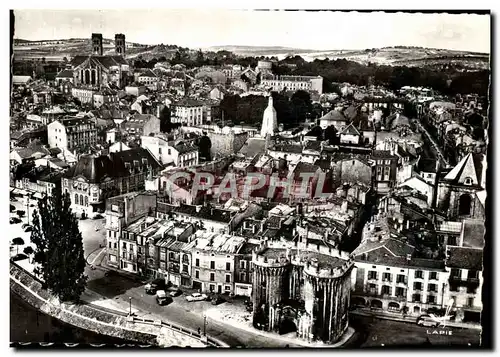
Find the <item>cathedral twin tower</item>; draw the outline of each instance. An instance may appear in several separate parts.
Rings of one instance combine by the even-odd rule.
[[[92,55],[103,56],[103,38],[102,34],[94,33],[92,35]],[[125,51],[126,47],[125,42],[125,34],[115,34],[115,49],[116,55],[123,56],[125,55]]]

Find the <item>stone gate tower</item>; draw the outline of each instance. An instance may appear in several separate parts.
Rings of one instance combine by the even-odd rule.
[[[339,340],[348,327],[348,312],[350,300],[351,280],[351,273],[354,263],[349,254],[328,246],[309,242],[305,239],[298,242],[265,242],[252,254],[252,262],[254,270],[253,283],[253,321],[254,327],[268,331],[281,331],[285,325],[294,327],[298,338],[311,341],[318,340],[332,344]]]

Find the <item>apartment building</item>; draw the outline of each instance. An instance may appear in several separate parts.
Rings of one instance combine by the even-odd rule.
[[[106,240],[106,252],[108,265],[117,268],[121,267],[120,256],[121,247],[120,243],[122,235],[122,229],[126,227],[133,222],[154,212],[156,205],[156,194],[151,192],[134,192],[110,198],[106,202],[105,218]],[[129,249],[130,243],[127,247]]]
[[[152,136],[141,136],[141,147],[148,149],[155,157],[160,162],[164,165],[172,165],[176,167],[185,167],[198,165],[199,161],[198,147],[192,143],[179,140],[176,141],[170,140],[165,134],[159,133]]]
[[[268,79],[262,79],[260,84],[266,87],[270,87],[274,91],[280,91],[284,90],[293,91],[301,90],[308,91],[314,91],[321,95],[323,92],[323,77],[319,76],[299,76],[283,75]]]
[[[235,236],[227,234],[214,233],[205,231],[197,235],[195,239],[185,249],[192,252],[192,257],[193,263],[192,270],[193,274],[192,276],[193,288],[198,289],[203,292],[234,293],[235,273],[235,264],[241,264],[242,267],[244,263],[238,263],[240,261],[235,259],[235,255],[239,254],[246,241],[244,237]]]
[[[391,188],[394,187],[396,181],[397,173],[398,157],[389,151],[374,150],[372,156],[372,160],[375,161],[375,167],[374,188],[376,192],[380,194],[384,194],[388,193]]]
[[[184,98],[177,102],[174,102],[171,106],[171,114],[172,112],[171,121],[173,123],[179,123],[188,126],[196,126],[204,124],[203,121],[203,103],[193,99],[189,98]]]
[[[78,147],[91,146],[97,144],[97,130],[94,122],[86,118],[67,118],[56,120],[47,125],[47,131],[48,143],[51,148],[67,149],[71,151]]]
[[[418,316],[431,307],[440,308],[445,304],[444,295],[448,277],[443,261],[417,258],[413,258],[414,247],[400,239],[389,238],[381,242],[364,241],[353,253],[355,258],[355,267],[352,277],[352,284],[354,288],[352,294],[353,305],[361,307],[368,307],[372,309]]]
[[[446,263],[447,279],[444,294],[444,300],[453,303],[453,309],[456,314],[455,319],[459,321],[477,323],[481,322],[483,276],[482,277],[483,262],[482,258],[483,254],[483,249],[477,248],[446,246]]]

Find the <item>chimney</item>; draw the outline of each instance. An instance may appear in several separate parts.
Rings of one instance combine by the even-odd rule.
[[[407,254],[406,257],[407,262],[411,261],[411,256],[412,258],[411,254]]]

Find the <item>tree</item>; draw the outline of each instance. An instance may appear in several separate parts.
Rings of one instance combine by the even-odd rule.
[[[21,237],[17,237],[13,239],[12,244],[16,246],[17,250],[16,251],[16,256],[19,252],[18,251],[20,245],[24,245],[24,241]]]
[[[34,252],[34,251],[32,247],[30,246],[26,246],[23,251],[23,253],[27,255],[29,258]]]
[[[33,217],[33,230],[31,234],[31,242],[36,246],[34,261],[40,265],[35,268],[35,274],[39,274],[43,279],[47,287],[62,301],[77,300],[85,289],[87,278],[84,273],[85,263],[82,238],[77,219],[70,207],[71,203],[68,192],[63,195],[57,193],[50,198],[46,197],[38,201],[38,210],[35,210]]]

